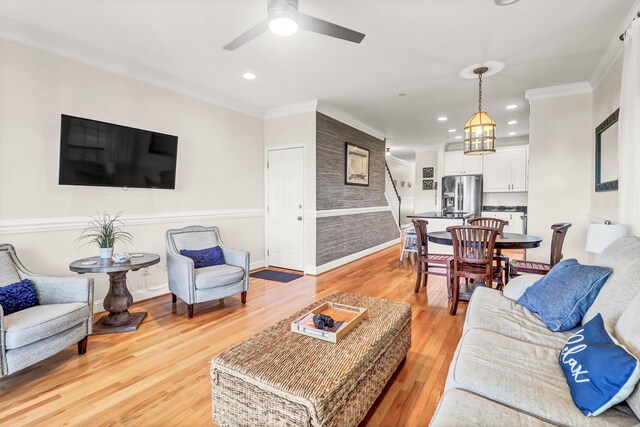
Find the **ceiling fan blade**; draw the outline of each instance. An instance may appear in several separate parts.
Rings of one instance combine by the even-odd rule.
[[[355,43],[359,43],[364,39],[365,34],[328,22],[315,17],[299,13],[298,16],[298,23],[300,28],[317,33],[341,39]]]
[[[227,50],[232,51],[252,40],[267,31],[268,27],[268,23],[267,18],[254,26],[226,45],[223,48]]]

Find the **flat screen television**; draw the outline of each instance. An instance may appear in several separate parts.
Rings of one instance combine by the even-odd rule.
[[[77,117],[61,115],[61,139],[59,181],[60,185],[102,186],[121,187],[175,189],[175,181],[178,138],[175,136]]]

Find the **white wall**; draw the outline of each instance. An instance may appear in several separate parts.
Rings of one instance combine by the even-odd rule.
[[[281,147],[304,146],[305,163],[304,168],[305,182],[304,186],[305,190],[304,225],[304,240],[305,254],[304,258],[305,272],[310,273],[315,271],[316,263],[316,142],[316,110],[312,103],[304,107],[310,111],[287,114],[269,118],[270,112],[267,112],[267,118],[264,122],[264,144],[266,150]]]
[[[592,125],[592,93],[531,100],[528,212],[528,233],[541,236],[544,240],[539,249],[529,250],[527,254],[528,259],[548,262],[550,252],[551,224],[559,222],[570,222],[574,225],[569,229],[564,245],[563,252],[566,258],[574,257],[586,263],[587,256],[585,248],[591,189],[591,154],[593,150]]]
[[[116,251],[151,252],[164,255],[160,264],[129,275],[129,287],[138,299],[166,292],[164,231],[169,228],[195,224],[220,226],[223,238],[229,246],[250,250],[253,262],[261,263],[264,252],[264,223],[263,120],[233,111],[35,49],[0,39],[0,198],[0,239],[16,246],[19,255],[27,266],[39,272],[53,274],[70,274],[68,264],[76,258],[97,255],[97,248],[87,247],[81,248],[74,242],[83,219],[98,212],[122,212],[136,221],[126,229],[135,236],[135,244],[131,247],[116,246]],[[176,190],[131,189],[126,192],[118,188],[58,186],[60,117],[62,113],[171,134],[179,136]],[[107,289],[106,275],[96,275],[96,300],[102,299]]]
[[[591,160],[591,183],[595,184],[595,129],[620,106],[623,57],[621,56],[615,63],[598,86],[594,89],[593,98],[593,117],[591,141],[593,146]],[[598,221],[605,220],[618,221],[618,191],[599,192],[595,192],[595,185],[592,185],[591,192],[590,213],[591,219]]]
[[[444,147],[436,147],[430,150],[416,152],[415,169],[415,189],[414,193],[415,207],[415,212],[419,213],[437,211],[441,210],[440,199],[441,190],[440,188],[441,182],[444,175]],[[435,176],[434,180],[437,185],[437,190],[422,190],[422,169],[425,167],[435,167]]]

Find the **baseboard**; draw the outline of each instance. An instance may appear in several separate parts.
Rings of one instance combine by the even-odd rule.
[[[254,261],[250,262],[250,270],[254,270],[267,267],[266,262],[265,260],[261,260],[257,261]]]
[[[167,283],[162,283],[152,288],[133,291],[131,292],[134,302],[140,301],[153,298],[159,296],[167,294],[170,292]],[[93,313],[105,312],[103,305],[104,298],[99,300],[94,300],[93,309]],[[250,263],[250,270],[262,268],[266,266],[265,260],[260,260],[258,261],[254,261]]]
[[[400,239],[398,238],[367,249],[347,256],[316,267],[312,267],[305,273],[313,275],[318,275],[326,272],[346,264],[367,256],[380,251],[396,244],[400,243]]]

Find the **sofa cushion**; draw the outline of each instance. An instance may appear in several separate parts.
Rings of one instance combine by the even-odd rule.
[[[504,296],[512,300],[517,301],[524,293],[527,289],[539,280],[544,277],[543,275],[533,274],[524,274],[511,279],[508,284],[504,289],[503,294]]]
[[[573,426],[601,425],[606,426],[625,426],[636,425],[639,421],[627,405],[618,405],[598,417],[585,417],[575,405],[571,397],[569,389],[558,363],[558,350],[524,342],[481,329],[472,329],[464,333],[451,365],[445,390],[462,389],[554,424]]]
[[[573,400],[583,413],[587,416],[598,416],[611,407],[625,400],[632,392],[640,377],[640,368],[637,359],[613,339],[605,329],[602,317],[598,314],[570,337],[559,355],[559,362],[569,386]]]
[[[640,294],[638,294],[624,311],[617,322],[614,333],[619,342],[638,358],[640,358]],[[628,403],[638,417],[640,417],[640,385],[637,385],[635,391],[627,400]]]
[[[537,316],[524,307],[504,296],[499,292],[486,288],[477,288],[473,294],[466,313],[465,330],[472,329],[482,329],[490,331],[522,341],[544,346],[559,350],[563,347],[571,333],[561,332],[551,332]],[[511,286],[511,282],[507,287]]]
[[[539,419],[494,402],[483,397],[461,390],[453,389],[446,392],[442,397],[430,424],[433,427],[454,427],[475,425],[480,426],[549,426],[553,425]]]
[[[91,311],[87,303],[78,303],[53,304],[41,305],[22,310],[4,317],[5,343],[6,349],[15,349],[23,346],[54,335],[85,321],[91,316]]]
[[[8,251],[0,251],[0,286],[5,286],[14,283],[19,282],[21,279],[13,261]]]
[[[595,300],[584,316],[582,323],[585,323],[593,318],[596,314],[601,313],[606,327],[609,331],[613,331],[620,316],[631,301],[640,291],[640,262],[636,262],[640,259],[640,240],[636,237],[627,237],[616,241],[604,250],[595,263],[612,269],[612,273]]]
[[[196,289],[208,289],[226,285],[241,281],[244,276],[244,270],[239,267],[226,264],[219,265],[197,269],[194,270],[196,286]]]
[[[543,278],[527,289],[518,302],[533,312],[539,314],[541,319],[550,330],[556,332],[562,332],[570,330],[579,325],[587,310],[591,305],[612,271],[606,267],[582,265],[575,259],[567,259],[556,264]]]

